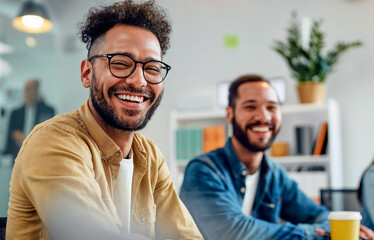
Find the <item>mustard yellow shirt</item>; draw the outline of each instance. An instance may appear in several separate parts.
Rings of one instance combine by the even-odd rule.
[[[10,195],[6,236],[6,240],[21,239],[63,239],[68,236],[74,238],[82,237],[102,239],[123,239],[118,226],[121,225],[113,199],[113,191],[119,170],[120,162],[123,158],[121,150],[97,123],[85,102],[78,110],[63,115],[59,115],[41,124],[37,125],[24,142],[15,163],[10,184]],[[134,170],[132,187],[131,212],[131,232],[139,233],[154,239],[202,239],[201,235],[188,211],[177,195],[168,169],[163,156],[153,141],[135,132],[132,145],[134,162]]]

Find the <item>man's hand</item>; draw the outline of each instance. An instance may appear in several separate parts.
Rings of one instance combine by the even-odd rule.
[[[360,226],[360,230],[359,239],[362,240],[374,240],[374,231],[362,225]],[[330,234],[325,232],[324,230],[320,229],[315,229],[316,232],[322,235],[326,236],[330,236]]]
[[[360,239],[365,239],[374,240],[374,231],[362,225],[360,227]]]
[[[12,133],[12,137],[13,139],[17,144],[17,145],[21,146],[24,139],[24,136],[22,132],[18,130],[14,130]]]

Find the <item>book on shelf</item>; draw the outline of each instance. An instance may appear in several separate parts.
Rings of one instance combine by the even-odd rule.
[[[201,154],[202,154],[203,150],[202,149],[202,130],[201,128],[197,128],[192,131],[192,138],[193,140],[191,144],[192,144],[191,154],[192,156],[191,158],[195,157]]]
[[[176,156],[177,160],[189,160],[196,156],[200,155],[202,152],[202,129],[200,128],[180,128],[182,129],[177,129],[176,134]]]
[[[313,146],[313,127],[310,125],[303,125],[301,126],[296,126],[295,128],[296,142],[296,154],[299,155],[309,155],[312,150]]]
[[[188,128],[180,128],[176,130],[176,145],[175,143],[176,151],[176,159],[179,161],[187,161],[192,159],[197,156],[210,151],[224,146],[226,139],[226,130],[225,125],[219,125],[215,126],[202,127]]]
[[[217,126],[213,126],[205,127],[203,130],[203,152],[206,153],[216,149],[224,146],[226,137],[225,135],[226,129],[224,125],[215,125]]]
[[[322,123],[316,139],[315,142],[312,154],[315,155],[319,155],[326,154],[327,152],[328,134],[328,126],[327,121],[326,121],[322,122]]]

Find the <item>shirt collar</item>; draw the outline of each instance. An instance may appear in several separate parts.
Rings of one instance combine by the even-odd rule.
[[[144,140],[139,133],[134,133],[134,136],[132,144],[133,154],[134,163],[134,167],[143,174],[145,174],[147,167],[147,163],[148,155],[146,149],[144,149],[142,141],[144,141]]]
[[[88,106],[88,101],[84,102],[79,109],[80,116],[81,116],[84,123],[89,134],[97,145],[101,152],[101,157],[104,159],[109,159],[112,155],[116,155],[114,159],[118,160],[118,162],[122,160],[122,154],[120,149],[115,143],[105,132],[100,126],[93,116]]]
[[[231,138],[229,138],[226,143],[223,149],[226,156],[227,161],[232,173],[235,178],[238,178],[247,174],[247,171],[244,164],[241,162],[234,150],[231,142]],[[265,153],[264,153],[260,168],[260,175],[266,174],[268,172],[269,168],[268,158]]]

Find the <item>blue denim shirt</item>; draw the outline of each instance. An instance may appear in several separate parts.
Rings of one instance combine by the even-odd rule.
[[[329,231],[329,222],[327,218],[329,211],[324,207],[317,204],[300,190],[295,182],[288,175],[283,167],[264,156],[260,169],[260,177],[253,206],[252,216],[245,215],[241,210],[244,193],[240,190],[245,187],[245,180],[246,174],[245,167],[240,161],[234,151],[230,139],[229,139],[224,147],[198,157],[192,160],[186,168],[184,180],[181,189],[180,196],[192,215],[205,239],[217,240],[221,239],[228,240],[254,240],[279,239],[283,240],[312,239],[330,239],[314,232],[316,227]]]
[[[374,177],[374,166],[372,166],[366,170],[363,176],[362,181],[362,197],[361,195],[363,207],[362,210],[362,224],[374,230]]]

